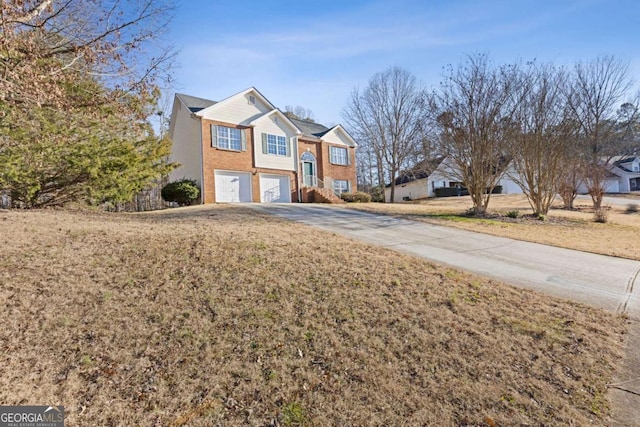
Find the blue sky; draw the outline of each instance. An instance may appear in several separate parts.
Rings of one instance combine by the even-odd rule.
[[[603,54],[612,54],[629,61],[634,80],[640,80],[640,2],[633,0],[502,0],[474,1],[468,0],[380,1],[348,0],[305,1],[179,0],[169,36],[176,47],[181,49],[176,70],[176,91],[215,100],[223,99],[253,85],[279,108],[300,105],[313,111],[317,121],[328,125],[342,122],[341,114],[353,89],[365,87],[371,75],[396,65],[411,72],[427,87],[438,86],[444,65],[461,63],[466,54],[487,53],[498,64],[530,59],[570,66],[577,60],[587,60]]]

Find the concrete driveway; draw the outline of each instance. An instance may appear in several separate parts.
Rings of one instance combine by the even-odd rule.
[[[407,253],[539,292],[583,303],[617,313],[626,313],[632,320],[632,329],[627,345],[627,357],[618,379],[621,388],[627,390],[611,389],[614,417],[611,425],[624,426],[640,425],[640,300],[637,287],[640,287],[640,262],[519,241],[382,215],[366,213],[338,206],[306,204],[254,204],[250,206],[260,211],[303,223],[368,243]]]
[[[603,199],[603,207],[608,205],[613,206],[626,206],[635,205],[640,207],[640,198],[627,198],[611,196],[605,196]],[[592,205],[592,200],[590,196],[586,195],[578,195],[575,200],[575,204],[583,204],[585,203],[590,206]]]
[[[363,212],[336,206],[305,204],[262,204],[253,206],[261,211],[330,231],[368,243],[386,247],[517,285],[552,295],[584,303],[614,312],[640,315],[640,298],[637,292],[633,292],[635,282],[640,287],[640,262],[598,255],[498,237],[447,227]]]

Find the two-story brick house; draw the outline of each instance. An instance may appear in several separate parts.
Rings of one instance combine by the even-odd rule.
[[[181,94],[175,95],[169,130],[173,143],[171,160],[181,165],[170,174],[170,180],[185,178],[194,179],[201,187],[201,203],[230,202],[285,202],[308,201],[333,198],[333,193],[356,191],[355,149],[357,145],[351,136],[339,125],[329,128],[316,123],[289,118],[274,106],[254,87],[218,102]]]

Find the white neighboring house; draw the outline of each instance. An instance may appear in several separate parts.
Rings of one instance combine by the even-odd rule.
[[[604,181],[603,186],[605,193],[621,193],[620,183],[620,179],[616,174],[610,173]],[[584,182],[580,182],[577,188],[577,194],[588,194],[588,187]]]
[[[406,180],[402,182],[404,180],[397,181],[394,194],[394,202],[422,199],[429,197],[428,177],[424,176],[425,177],[418,178],[411,180]],[[391,185],[385,187],[385,202],[389,204],[391,197]]]
[[[622,159],[615,162],[611,172],[619,176],[620,177],[619,192],[626,193],[633,191],[640,191],[640,157],[636,156],[633,156],[628,158]]]
[[[455,171],[455,165],[446,157],[430,175],[419,174],[411,179],[402,178],[396,181],[396,184],[393,202],[398,202],[435,197],[437,188],[464,188],[463,183],[459,181],[458,175]],[[502,194],[523,194],[522,190],[512,177],[517,176],[515,171],[512,167],[508,167],[496,185],[502,186]],[[391,185],[385,187],[385,202],[389,203],[390,199]]]
[[[419,199],[429,197],[435,197],[435,189],[440,188],[460,188],[464,186],[458,179],[454,163],[448,159],[444,159],[428,177],[421,176],[416,179],[396,184],[394,202]],[[629,157],[620,157],[612,163],[608,176],[604,183],[605,193],[628,193],[634,191],[640,191],[640,156],[631,156]],[[498,181],[497,185],[502,186],[502,194],[523,194],[522,190],[513,177],[517,177],[517,173],[510,164]],[[589,191],[583,182],[578,187],[578,193],[585,194]],[[385,187],[385,201],[389,203],[390,195],[390,187]]]
[[[629,193],[635,191],[640,191],[640,156],[625,156],[615,159],[610,166],[608,175],[603,185],[606,193]],[[581,183],[578,188],[578,193],[584,194],[588,193],[588,189],[585,183]]]
[[[446,158],[440,164],[432,174],[428,178],[428,197],[435,197],[435,192],[436,188],[448,188],[462,187],[463,185],[457,177],[456,168],[452,161]],[[502,194],[522,194],[523,192],[519,185],[514,181],[512,177],[517,176],[516,172],[510,165],[499,179],[497,185],[502,187]]]

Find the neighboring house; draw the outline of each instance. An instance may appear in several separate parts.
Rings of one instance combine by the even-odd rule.
[[[169,134],[173,141],[171,160],[182,165],[170,173],[170,181],[185,178],[194,179],[201,188],[201,203],[230,202],[283,202],[314,201],[328,201],[341,193],[355,190],[356,182],[355,151],[357,144],[340,124],[331,128],[316,123],[289,118],[274,106],[256,88],[250,88],[219,102],[176,93],[170,123]]]
[[[422,199],[429,197],[428,190],[428,175],[417,175],[410,177],[402,177],[397,179],[394,194],[394,202]],[[385,202],[389,204],[391,197],[391,185],[387,185],[384,190],[385,194]]]
[[[619,185],[618,192],[623,193],[627,193],[633,191],[640,191],[640,157],[636,156],[631,156],[614,161],[611,171],[614,174],[619,178]]]
[[[463,187],[463,183],[459,182],[458,174],[456,172],[456,168],[452,161],[446,158],[440,164],[432,174],[428,178],[428,197],[434,197],[436,188],[457,187]],[[502,187],[502,194],[522,194],[523,192],[519,185],[514,181],[513,177],[517,175],[516,171],[510,166],[508,166],[496,184]]]
[[[424,160],[415,165],[412,169],[401,172],[395,181],[394,202],[423,199],[429,197],[428,184],[427,180],[429,176],[437,167],[442,161],[442,157],[438,157]],[[391,183],[384,188],[385,200],[386,204],[390,202],[391,194]]]
[[[429,197],[435,197],[435,189],[440,188],[459,188],[463,187],[455,171],[455,167],[450,160],[444,159],[435,170],[428,175],[416,175],[412,178],[401,177],[396,182],[394,202],[399,202],[405,200],[411,200]],[[615,158],[604,182],[604,188],[607,193],[628,193],[632,191],[640,191],[640,156]],[[497,185],[502,187],[502,194],[523,194],[522,190],[513,177],[517,177],[517,172],[509,165],[498,181]],[[578,187],[578,193],[584,194],[589,191],[583,182]],[[385,191],[385,201],[390,202],[390,186],[386,186]]]
[[[603,185],[603,187],[606,193],[628,193],[634,191],[640,191],[640,156],[622,156],[612,159],[609,169]],[[586,183],[581,183],[578,188],[578,193],[585,194],[589,192]]]

